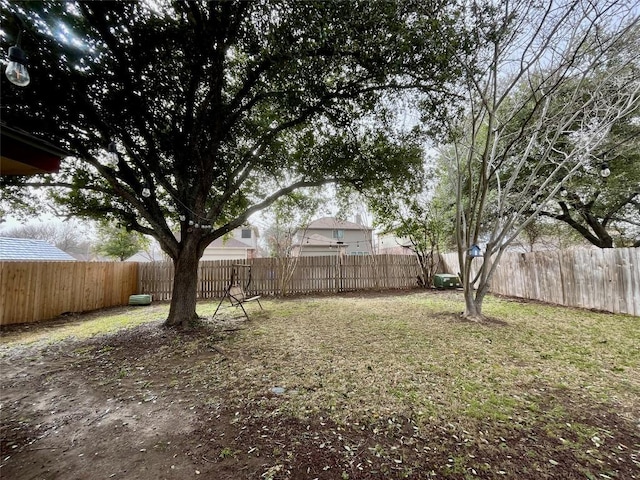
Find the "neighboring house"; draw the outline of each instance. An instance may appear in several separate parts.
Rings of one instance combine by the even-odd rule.
[[[251,226],[243,226],[233,230],[229,235],[219,238],[206,247],[206,248],[200,261],[215,260],[227,260],[231,259],[246,260],[258,257],[258,228]]]
[[[292,249],[292,256],[302,256],[369,255],[373,254],[372,245],[372,229],[362,224],[337,219],[333,217],[323,217],[312,222],[304,229],[298,230],[294,238]]]
[[[405,255],[414,255],[413,244],[406,238],[398,237],[391,233],[383,233],[378,235],[377,248],[377,253],[380,254]]]
[[[123,261],[128,262],[134,262],[143,263],[165,261],[169,261],[170,259],[168,255],[164,252],[162,250],[159,244],[156,240],[151,238],[149,246],[146,250],[140,251],[128,258]]]
[[[19,238],[0,237],[0,261],[76,261],[73,257],[61,250],[43,240],[39,240]]]
[[[258,231],[256,227],[250,226],[243,226],[234,230],[228,235],[217,239],[205,248],[201,261],[222,260],[246,260],[258,257]],[[169,260],[168,256],[157,247],[152,246],[152,252],[146,252],[142,251],[124,260],[130,262],[142,262],[165,261]]]

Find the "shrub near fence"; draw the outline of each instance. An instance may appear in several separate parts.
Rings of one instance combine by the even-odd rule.
[[[640,248],[598,249],[594,248],[556,251],[542,251],[526,253],[506,253],[502,257],[491,281],[491,292],[504,295],[537,300],[567,306],[594,309],[640,316]],[[452,273],[459,271],[457,254],[450,253],[442,256],[447,270]],[[482,259],[474,259],[477,267],[481,265]]]
[[[98,262],[32,262],[12,261],[0,263],[0,325],[30,323],[52,318],[66,312],[83,312],[111,306],[127,304],[130,295],[136,293],[138,281],[138,266],[134,263]]]
[[[375,289],[403,289],[416,287],[416,276],[421,272],[416,259],[411,256],[377,255],[360,257],[359,256],[303,257],[298,259],[297,264],[287,288],[287,292],[292,294],[331,293],[346,291]],[[237,260],[201,261],[198,271],[198,298],[204,299],[222,297],[230,281],[233,264],[242,263]],[[171,263],[163,262],[139,264],[139,292],[153,295],[154,300],[170,300],[172,292],[173,268]],[[249,289],[251,294],[266,295],[276,295],[280,293],[280,259],[272,258],[258,258],[245,262],[251,265],[251,283]],[[248,270],[240,269],[240,282],[246,282]]]

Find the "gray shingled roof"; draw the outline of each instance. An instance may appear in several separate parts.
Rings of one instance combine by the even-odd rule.
[[[209,246],[217,248],[237,248],[252,249],[253,247],[237,239],[231,238],[224,239],[224,237],[219,237],[210,244]]]
[[[308,225],[307,229],[332,229],[355,230],[371,230],[371,228],[355,223],[348,221],[342,220],[332,217],[324,217],[315,220]]]
[[[35,260],[58,261],[76,261],[73,257],[61,250],[43,240],[39,240],[19,238],[0,237],[0,260]]]

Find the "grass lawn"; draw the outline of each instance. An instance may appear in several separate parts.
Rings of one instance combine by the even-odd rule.
[[[264,312],[249,304],[250,322],[231,317],[238,311],[224,310],[222,319],[208,320],[194,332],[182,333],[159,328],[168,306],[121,308],[39,326],[4,331],[0,343],[4,439],[0,474],[11,473],[7,478],[40,478],[28,475],[47,470],[47,478],[68,478],[69,472],[97,472],[105,478],[192,478],[321,478],[332,479],[391,478],[485,478],[640,479],[640,319],[489,297],[484,304],[490,322],[478,324],[461,320],[462,296],[455,292],[417,292],[394,294],[356,294],[263,301]],[[213,313],[217,303],[201,303],[197,312],[205,318]],[[56,472],[48,461],[56,454]]]

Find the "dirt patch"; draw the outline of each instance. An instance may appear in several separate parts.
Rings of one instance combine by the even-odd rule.
[[[89,340],[69,340],[53,345],[4,350],[0,359],[2,407],[0,477],[10,479],[72,479],[119,478],[147,480],[196,478],[229,479],[311,479],[450,478],[586,479],[597,478],[640,479],[640,418],[637,411],[623,411],[608,403],[598,403],[542,382],[526,384],[529,403],[539,410],[503,419],[422,417],[408,413],[363,417],[344,422],[334,422],[328,405],[310,405],[307,416],[291,416],[287,406],[302,393],[289,386],[276,393],[267,387],[260,395],[248,394],[232,381],[251,357],[258,355],[248,347],[240,348],[241,334],[263,335],[261,322],[229,320],[182,332],[165,329],[157,322]],[[460,317],[443,315],[442,320],[461,322]],[[271,372],[258,370],[251,374],[267,377]],[[343,400],[348,400],[351,391],[345,389]]]

